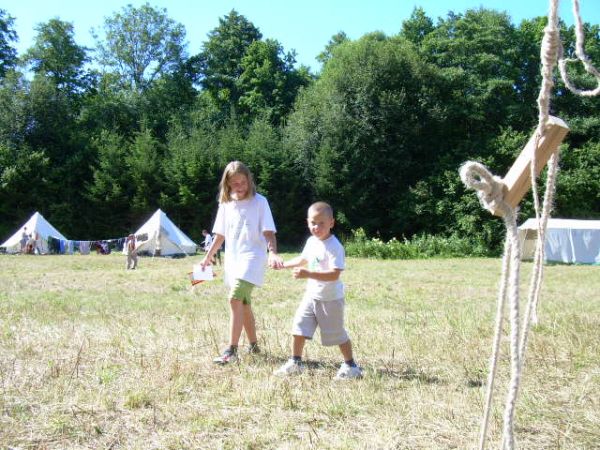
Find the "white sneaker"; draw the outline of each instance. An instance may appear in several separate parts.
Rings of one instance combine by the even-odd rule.
[[[222,355],[213,359],[214,364],[224,365],[237,362],[238,360],[237,352],[228,349],[224,351]]]
[[[334,379],[335,380],[344,380],[349,379],[362,378],[363,375],[362,370],[359,366],[350,366],[344,362],[340,367]]]
[[[303,362],[298,362],[292,359],[290,359],[279,368],[273,372],[274,375],[279,376],[283,376],[298,375],[302,373],[305,369]]]

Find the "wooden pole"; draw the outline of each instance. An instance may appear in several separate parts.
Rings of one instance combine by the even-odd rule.
[[[539,139],[537,151],[535,151],[536,139],[535,133],[530,139],[502,181],[504,185],[504,199],[511,207],[516,208],[531,186],[531,161],[535,154],[536,161],[536,176],[540,174],[550,158],[552,154],[558,152],[559,146],[569,130],[565,122],[559,118],[550,116],[546,126],[540,139]],[[500,210],[494,210],[493,215],[501,216]]]

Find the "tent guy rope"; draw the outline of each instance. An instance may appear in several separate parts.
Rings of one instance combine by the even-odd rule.
[[[549,0],[548,20],[541,46],[542,82],[538,99],[538,124],[534,134],[504,179],[494,176],[481,164],[469,161],[460,168],[460,176],[466,186],[475,190],[483,207],[503,219],[506,229],[506,236],[497,301],[496,323],[488,376],[485,404],[480,433],[479,450],[485,448],[495,380],[498,364],[505,306],[509,304],[510,342],[510,378],[507,391],[503,418],[502,445],[503,450],[513,450],[516,446],[514,431],[515,412],[530,328],[533,323],[537,323],[537,312],[543,275],[545,233],[552,208],[558,170],[558,148],[568,130],[565,122],[549,115],[552,90],[554,86],[553,73],[557,66],[565,84],[570,91],[579,96],[594,96],[600,94],[600,72],[594,67],[584,51],[584,30],[579,11],[579,0],[573,0],[573,13],[575,17],[576,52],[577,60],[581,61],[587,73],[596,78],[597,86],[594,90],[579,90],[569,79],[566,67],[573,59],[563,59],[563,49],[560,37],[558,10],[559,0]],[[527,191],[527,182],[531,187],[538,226],[538,235],[524,318],[520,322],[519,290],[521,251],[517,227],[518,204]],[[548,167],[546,185],[541,211],[536,179],[546,163]]]

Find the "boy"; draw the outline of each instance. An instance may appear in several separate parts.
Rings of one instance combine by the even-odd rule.
[[[345,266],[345,253],[342,245],[331,232],[334,225],[333,211],[330,205],[324,202],[317,202],[310,206],[307,219],[308,227],[312,235],[307,241],[301,255],[283,264],[283,268],[293,268],[294,279],[307,278],[307,282],[304,297],[295,314],[292,330],[293,337],[292,356],[286,363],[273,373],[279,376],[285,376],[302,373],[304,369],[302,354],[306,339],[311,339],[319,325],[322,344],[326,346],[338,345],[344,358],[344,360],[334,379],[342,379],[361,378],[362,369],[354,362],[351,342],[344,326],[344,287],[339,277]]]

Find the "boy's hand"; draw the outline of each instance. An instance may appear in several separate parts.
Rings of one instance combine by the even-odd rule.
[[[296,279],[308,278],[310,272],[305,268],[301,267],[297,267],[293,269],[293,277]]]

